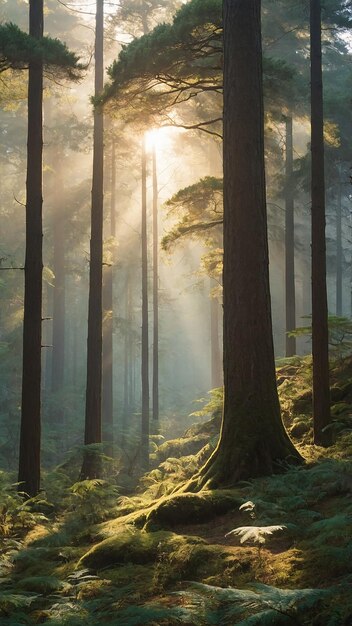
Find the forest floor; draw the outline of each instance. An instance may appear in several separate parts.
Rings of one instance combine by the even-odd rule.
[[[3,476],[0,510],[1,550],[0,625],[47,624],[53,626],[96,626],[107,624],[119,626],[226,625],[258,626],[288,624],[331,626],[352,624],[352,461],[352,358],[335,361],[332,373],[332,402],[334,445],[326,450],[312,446],[311,411],[311,364],[309,359],[295,359],[279,364],[278,383],[285,424],[306,461],[306,465],[276,475],[241,483],[234,489],[210,491],[204,490],[198,494],[181,493],[176,489],[195,472],[214,447],[218,430],[221,396],[216,392],[205,411],[214,413],[210,420],[194,426],[180,439],[162,444],[153,454],[154,468],[139,483],[133,493],[121,496],[121,488],[106,480],[73,482],[65,465],[45,477],[46,492],[33,502],[23,504]],[[125,477],[120,472],[115,481],[121,486]]]

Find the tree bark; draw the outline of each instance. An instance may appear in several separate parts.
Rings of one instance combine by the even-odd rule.
[[[103,394],[102,403],[103,425],[103,440],[105,444],[105,451],[108,456],[113,457],[113,451],[114,435],[113,428],[113,269],[114,259],[112,254],[111,265],[105,266],[104,270],[103,291],[103,307],[104,311],[103,334]],[[116,233],[116,218],[115,214],[116,204],[116,158],[115,141],[113,137],[111,151],[111,175],[110,182],[111,186],[110,209],[110,236],[115,239]]]
[[[311,68],[311,182],[312,207],[311,211],[312,235],[312,346],[313,368],[313,410],[314,444],[325,446],[331,443],[331,432],[325,428],[330,422],[329,356],[328,351],[328,317],[326,275],[325,207],[324,148],[323,115],[322,53],[321,46],[321,5],[320,0],[310,0],[310,46]]]
[[[286,146],[285,173],[286,177],[285,196],[285,291],[286,313],[286,357],[290,357],[296,354],[296,338],[288,335],[296,328],[295,277],[294,240],[294,207],[293,184],[292,180],[293,172],[293,122],[292,117],[287,117],[285,122],[286,130]]]
[[[22,389],[19,467],[18,481],[20,490],[31,496],[36,495],[40,488],[40,453],[41,431],[41,346],[42,324],[42,271],[43,267],[42,254],[42,166],[43,140],[43,67],[41,62],[30,62],[29,67],[28,94],[28,131],[27,154],[26,207],[26,235],[23,346]],[[29,34],[39,40],[43,35],[43,0],[29,0]]]
[[[141,461],[143,468],[147,469],[149,465],[149,339],[148,326],[149,322],[148,317],[148,261],[147,238],[147,212],[146,179],[147,175],[146,168],[146,152],[145,137],[143,137],[142,144],[142,228],[141,232],[142,254],[142,354],[141,369],[142,391],[142,413],[141,436]]]
[[[54,207],[53,230],[54,247],[53,256],[53,269],[55,277],[55,281],[53,293],[53,345],[52,360],[51,383],[51,389],[54,394],[62,393],[64,386],[65,350],[65,241],[64,214],[62,205],[56,202]],[[57,161],[56,180],[57,188],[63,189],[62,169],[62,155],[58,155]],[[58,398],[56,398],[56,407],[54,413],[55,422],[64,426],[64,411],[58,402]]]
[[[341,171],[339,168],[338,193],[337,197],[336,218],[336,315],[342,317],[342,266],[343,261],[342,242],[342,210],[341,177]]]
[[[157,165],[156,156],[156,149],[154,144],[152,157],[153,163],[153,377],[152,400],[152,415],[155,429],[158,429],[159,417],[159,286],[158,263],[158,195]]]
[[[130,413],[130,388],[131,382],[130,378],[131,344],[131,301],[130,268],[126,267],[125,286],[125,317],[124,340],[124,375],[123,396],[124,400],[120,431],[121,431],[121,442],[123,443],[125,438],[127,425],[127,418]]]
[[[210,294],[210,313],[211,335],[211,385],[212,389],[217,388],[223,385],[222,374],[221,353],[219,339],[219,303],[216,297]]]
[[[283,464],[300,459],[282,424],[276,385],[269,285],[267,228],[264,161],[264,132],[260,12],[261,4],[259,0],[224,0],[224,252],[223,286],[224,294],[224,406],[221,433],[217,449],[190,486],[211,487],[233,485],[238,481],[282,470]]]
[[[103,142],[104,128],[102,110],[94,109],[93,168],[91,220],[89,293],[88,316],[87,363],[87,375],[85,421],[85,445],[101,443],[101,398],[102,376],[102,274],[103,252],[103,163],[104,149]],[[103,77],[104,73],[103,60],[104,4],[103,0],[96,0],[95,63],[95,95],[100,94],[103,88]],[[99,455],[91,449],[85,449],[81,475],[82,479],[91,479],[100,475]]]

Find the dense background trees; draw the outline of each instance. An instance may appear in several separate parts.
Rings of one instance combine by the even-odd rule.
[[[219,367],[222,330],[218,315],[221,298],[223,195],[221,156],[222,114],[222,38],[221,1],[200,2],[157,2],[150,6],[145,20],[146,3],[123,2],[118,10],[105,8],[105,49],[110,79],[103,98],[108,119],[105,135],[105,216],[104,271],[110,297],[104,316],[109,338],[104,349],[108,363],[105,388],[111,406],[103,438],[117,441],[116,455],[131,455],[119,445],[123,438],[134,448],[140,438],[142,402],[141,366],[140,147],[142,134],[154,127],[166,126],[156,137],[156,159],[158,163],[160,237],[167,254],[161,252],[158,288],[159,296],[160,424],[166,434],[174,427],[180,433],[195,400],[221,381]],[[44,227],[45,283],[43,317],[44,330],[43,395],[44,440],[51,443],[43,459],[60,458],[65,448],[82,444],[86,356],[84,318],[87,305],[89,200],[92,119],[87,96],[94,91],[90,69],[85,80],[70,93],[60,85],[46,86],[44,127],[48,140],[45,150]],[[284,1],[276,4],[276,20],[272,19],[273,4],[267,0],[262,10],[264,69],[264,121],[274,342],[276,355],[292,354],[295,341],[299,352],[310,351],[306,339],[286,336],[296,324],[308,326],[301,316],[311,314],[309,287],[309,65],[306,60],[309,47],[308,11],[300,5],[288,8]],[[350,115],[345,86],[349,80],[348,52],[344,31],[350,20],[349,10],[332,2],[323,4],[323,57],[325,72],[325,119],[327,202],[327,279],[330,310],[349,315],[350,304],[349,279],[348,168]],[[4,208],[23,201],[23,160],[21,87],[8,67],[2,93],[4,130],[2,134]],[[93,50],[94,17],[91,7],[49,5],[48,29],[52,35],[62,37],[87,59]],[[15,315],[4,315],[4,351],[20,343],[20,337],[10,334],[20,328],[21,270],[8,270],[2,274],[7,306]],[[149,350],[152,354],[152,154],[148,148],[146,165],[147,199],[146,228],[148,239]],[[18,208],[11,212],[1,214],[8,237],[4,249],[4,266],[21,267],[21,240],[10,220],[14,211],[19,222]],[[3,419],[5,450],[16,450],[16,392],[11,391]],[[24,27],[20,3],[2,3],[2,16]],[[11,389],[20,372],[4,366],[4,388]],[[18,34],[15,27],[4,27],[3,50],[8,44],[9,31]],[[65,185],[65,193],[57,203],[55,184]],[[117,216],[113,228],[109,227],[111,206]],[[60,142],[60,157],[51,154]],[[153,370],[149,362],[150,384]]]

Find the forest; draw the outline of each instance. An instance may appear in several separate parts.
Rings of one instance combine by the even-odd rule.
[[[348,0],[0,0],[0,626],[177,626],[352,626],[352,2]]]

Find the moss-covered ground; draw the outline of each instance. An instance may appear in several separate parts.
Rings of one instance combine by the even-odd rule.
[[[166,443],[154,453],[154,468],[141,481],[136,491],[121,497],[108,481],[90,481],[71,488],[62,473],[47,478],[48,500],[54,502],[54,511],[45,499],[22,506],[4,482],[0,509],[1,549],[0,625],[38,624],[80,626],[117,625],[239,625],[294,624],[328,626],[352,624],[352,420],[352,358],[336,363],[332,375],[332,395],[335,444],[328,450],[314,448],[311,439],[310,363],[308,359],[294,359],[279,365],[278,380],[285,424],[308,463],[304,467],[287,469],[280,474],[240,484],[233,490],[203,491],[198,494],[181,493],[176,490],[205,460],[213,448],[218,418],[190,430],[183,439]],[[248,526],[246,531],[228,535],[231,530]]]

